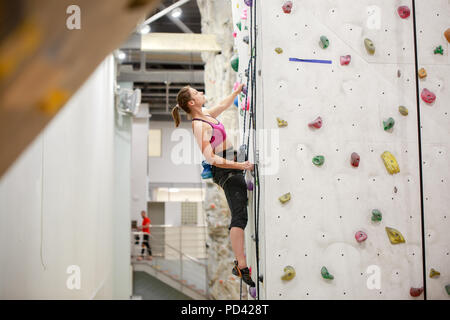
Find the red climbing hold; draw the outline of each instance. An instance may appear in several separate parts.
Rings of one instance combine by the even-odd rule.
[[[358,231],[357,233],[356,231],[355,237],[356,241],[360,243],[361,242],[365,241],[367,238],[367,234],[362,231]]]
[[[340,59],[340,64],[343,65],[348,65],[350,63],[351,59],[351,55],[344,55],[346,56],[341,56]]]
[[[293,1],[286,1],[282,7],[282,8],[284,12],[284,13],[289,14],[291,13],[293,3],[291,2]]]
[[[351,165],[354,167],[359,167],[360,157],[357,153],[353,152],[351,155]]]
[[[398,7],[397,11],[399,15],[402,19],[406,19],[407,18],[410,16],[410,10],[408,6],[402,6]]]
[[[428,90],[429,89],[424,88],[422,91],[421,96],[422,100],[427,103],[430,104],[434,102],[436,98],[435,94]]]
[[[309,123],[308,126],[320,129],[322,125],[322,120],[320,116],[318,117],[314,120],[315,121]]]
[[[424,288],[422,287],[420,288],[411,288],[410,291],[410,295],[413,297],[417,297],[421,295],[424,290]]]

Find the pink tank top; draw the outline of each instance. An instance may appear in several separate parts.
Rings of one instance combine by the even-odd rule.
[[[211,125],[213,129],[213,133],[210,142],[213,149],[213,150],[219,145],[226,139],[226,132],[224,127],[222,123],[216,119],[218,122],[218,124],[213,123],[202,119],[197,118],[193,118],[192,121],[197,120],[199,120],[207,123]],[[215,118],[209,115],[206,115],[211,117],[215,119]]]

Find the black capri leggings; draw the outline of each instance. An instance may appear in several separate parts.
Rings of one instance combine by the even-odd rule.
[[[248,219],[247,206],[248,204],[247,187],[243,172],[243,170],[218,168],[220,167],[212,166],[213,181],[221,187],[223,188],[231,213],[231,222],[229,227],[229,231],[233,227],[238,227],[242,229],[245,229]],[[236,152],[230,148],[219,154],[218,155],[229,160],[236,161]]]

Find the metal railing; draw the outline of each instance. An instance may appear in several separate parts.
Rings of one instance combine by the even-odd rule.
[[[146,247],[142,247],[144,233],[141,231],[132,231],[131,242],[131,255],[132,261],[137,262],[140,256],[142,261],[168,276],[182,285],[195,291],[206,298],[209,297],[208,283],[206,245],[206,227],[202,226],[181,226],[151,225],[149,241],[152,253],[151,261],[147,258],[148,253]],[[142,248],[145,254],[141,258]]]

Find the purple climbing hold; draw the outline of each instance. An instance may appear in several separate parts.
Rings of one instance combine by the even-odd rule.
[[[367,234],[362,231],[358,231],[357,233],[356,231],[355,237],[356,241],[360,243],[366,240],[367,238]]]
[[[351,165],[354,167],[359,167],[360,160],[360,156],[356,153],[354,151],[351,155]]]
[[[252,297],[252,298],[256,298],[256,292],[257,294],[256,287],[249,287],[249,292]]]
[[[293,1],[287,1],[283,4],[282,8],[284,12],[284,13],[289,14],[291,13],[293,3],[291,2]]]
[[[348,65],[350,63],[351,59],[351,55],[344,55],[346,56],[341,56],[340,59],[340,64],[343,65]]]
[[[247,6],[252,7],[252,4],[253,0],[244,0],[244,2]]]
[[[410,16],[410,10],[408,6],[402,6],[398,7],[397,11],[399,15],[402,19],[406,19],[407,18]]]
[[[247,184],[247,189],[250,191],[252,191],[254,186],[253,185],[252,181],[248,181]]]
[[[242,91],[246,96],[247,94],[247,87],[245,84],[242,89]]]
[[[424,88],[422,91],[421,96],[422,100],[427,103],[430,104],[434,102],[436,98],[435,94],[428,90],[429,89]]]

